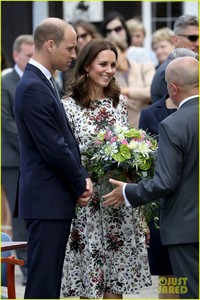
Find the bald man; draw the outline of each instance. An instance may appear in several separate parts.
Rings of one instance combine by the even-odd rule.
[[[137,184],[128,184],[110,179],[111,183],[117,186],[112,192],[104,196],[105,200],[104,204],[107,206],[113,205],[116,209],[124,200],[130,206],[137,207],[160,198],[161,202],[160,232],[162,244],[168,246],[170,258],[174,276],[177,277],[176,288],[172,288],[176,294],[178,293],[180,298],[191,299],[198,299],[198,280],[198,255],[199,251],[198,236],[198,226],[199,222],[198,205],[198,178],[199,174],[198,143],[199,138],[198,129],[198,103],[199,97],[198,92],[199,88],[198,79],[199,62],[194,57],[179,57],[170,62],[166,70],[166,79],[169,95],[174,103],[179,109],[161,122],[159,128],[159,140],[158,159],[155,173],[153,178],[149,180],[143,180]],[[161,284],[161,288],[166,284],[166,292],[173,292],[164,280]]]
[[[38,25],[34,33],[35,50],[16,89],[15,103],[14,107],[15,117],[20,138],[20,169],[19,192],[19,217],[25,219],[28,237],[28,278],[25,293],[25,298],[32,299],[58,299],[60,295],[61,277],[65,251],[70,229],[71,221],[75,216],[75,208],[77,201],[80,206],[86,206],[92,194],[92,183],[87,172],[82,165],[79,148],[68,121],[53,79],[53,75],[56,70],[66,71],[75,57],[75,49],[77,37],[73,27],[66,22],[58,18],[48,18]]]

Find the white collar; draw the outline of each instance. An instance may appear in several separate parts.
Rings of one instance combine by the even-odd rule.
[[[21,70],[17,64],[15,64],[14,67],[14,69],[19,76],[21,78],[23,74],[23,71]]]
[[[48,69],[41,64],[35,60],[31,58],[29,62],[29,63],[33,65],[39,69],[40,69],[40,70],[45,76],[48,80],[49,80],[52,75]]]
[[[199,95],[195,95],[188,97],[183,100],[179,103],[179,108],[185,103],[192,99],[193,98],[199,97]]]

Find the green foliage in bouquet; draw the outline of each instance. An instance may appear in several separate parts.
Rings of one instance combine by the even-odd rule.
[[[140,178],[151,178],[154,172],[156,159],[157,141],[151,136],[147,134],[144,130],[124,127],[120,127],[118,124],[106,130],[101,131],[97,135],[93,135],[93,139],[90,145],[82,152],[83,162],[94,180],[98,180],[103,175],[108,172],[116,169],[119,171],[135,174]]]
[[[117,124],[105,130],[100,131],[97,135],[93,135],[92,143],[82,152],[83,162],[94,181],[98,181],[102,176],[108,173],[111,173],[115,179],[132,182],[137,182],[142,179],[147,178],[152,178],[154,173],[156,163],[157,143],[156,139],[148,134],[147,132],[141,129],[130,128]],[[148,224],[148,222],[154,216],[157,223],[158,219],[158,213],[156,213],[159,205],[157,201],[143,206],[144,210],[144,215]]]

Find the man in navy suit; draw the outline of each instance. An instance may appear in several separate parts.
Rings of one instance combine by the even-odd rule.
[[[161,204],[160,231],[162,244],[168,246],[170,259],[174,276],[177,278],[180,285],[181,281],[185,288],[183,293],[180,292],[179,298],[185,298],[198,299],[199,281],[198,276],[198,257],[199,253],[198,232],[199,217],[198,212],[198,197],[199,159],[198,155],[199,137],[198,128],[199,76],[199,61],[192,57],[179,57],[170,62],[166,70],[166,79],[169,96],[178,108],[178,110],[162,121],[159,126],[159,144],[156,170],[153,178],[148,180],[143,180],[136,184],[128,184],[110,179],[110,183],[115,184],[117,187],[110,193],[104,196],[105,200],[104,205],[112,205],[116,208],[124,201],[129,205],[137,207],[162,197]]]
[[[76,34],[72,26],[59,18],[47,18],[37,27],[34,33],[35,50],[33,56],[30,60],[17,87],[14,107],[15,115],[20,141],[20,167],[19,190],[19,217],[25,219],[28,236],[28,279],[24,298],[33,299],[54,299],[59,298],[60,294],[61,279],[64,256],[72,219],[75,215],[75,204],[86,206],[92,194],[92,183],[87,172],[81,164],[79,148],[71,129],[51,75],[57,70],[66,71],[75,57]]]
[[[19,138],[13,110],[16,87],[25,69],[26,65],[33,54],[34,48],[34,41],[32,35],[20,35],[15,40],[13,44],[13,57],[15,64],[12,71],[2,76],[2,180],[8,200],[11,213],[11,216],[13,216],[15,205],[18,181],[19,173]],[[17,218],[12,218],[13,241],[25,241],[27,237],[26,229],[24,221]],[[22,284],[26,286],[27,278],[27,253],[26,249],[18,249],[16,252],[18,258],[24,260],[24,265],[21,269],[23,275]]]

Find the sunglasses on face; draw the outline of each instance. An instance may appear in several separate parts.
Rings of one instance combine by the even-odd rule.
[[[110,34],[112,31],[116,31],[114,32],[119,33],[123,28],[123,26],[118,26],[116,27],[111,29],[107,29],[105,30],[106,34]]]
[[[177,36],[182,36],[187,38],[188,40],[192,42],[196,42],[198,40],[199,36],[197,35],[188,35],[180,34]]]
[[[81,38],[84,39],[88,36],[88,33],[83,33],[85,34],[77,35],[77,40]]]

